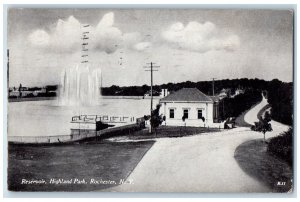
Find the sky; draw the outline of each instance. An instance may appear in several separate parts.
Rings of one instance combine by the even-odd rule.
[[[102,69],[102,86],[116,85],[123,86],[150,84],[150,73],[143,68],[147,63],[152,62],[159,66],[158,71],[154,72],[154,84],[188,81],[205,81],[215,79],[255,78],[271,80],[276,78],[289,83],[293,80],[293,13],[288,10],[247,10],[237,9],[233,10],[181,9],[60,9],[25,9],[13,8],[8,11],[8,46],[10,54],[9,81],[9,86],[17,86],[21,83],[25,86],[38,86],[54,84],[60,84],[64,70],[79,65],[82,59],[81,54],[82,32],[89,31],[88,48],[88,63],[91,69]],[[90,27],[84,27],[87,23]]]

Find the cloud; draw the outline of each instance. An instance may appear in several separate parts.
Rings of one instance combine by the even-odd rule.
[[[213,50],[217,50],[234,51],[239,47],[240,43],[239,37],[236,35],[223,32],[217,28],[214,24],[210,22],[206,22],[202,24],[195,21],[191,21],[185,26],[180,22],[175,23],[161,33],[162,38],[170,45],[175,48],[188,50],[203,53]]]
[[[45,46],[49,44],[50,37],[48,33],[43,30],[36,30],[36,31],[29,35],[29,39],[32,43],[33,45],[38,46]]]
[[[141,34],[138,32],[133,32],[131,33],[127,33],[123,35],[124,46],[130,49],[141,52],[151,47],[152,47],[152,43],[148,41],[143,41]]]
[[[134,45],[134,49],[138,51],[143,51],[151,47],[152,46],[151,42],[141,42],[139,43],[138,43]]]
[[[89,42],[88,48],[94,50],[99,51],[103,51],[109,54],[115,52],[118,48],[123,47],[131,48],[137,51],[141,51],[143,49],[141,43],[141,38],[139,33],[124,33],[118,28],[114,26],[114,13],[111,12],[104,15],[97,25],[95,26],[84,27],[75,17],[71,16],[66,20],[59,19],[57,22],[55,28],[48,32],[44,30],[39,29],[32,32],[28,37],[29,42],[34,46],[39,48],[43,48],[54,52],[58,51],[75,52],[81,50],[82,36],[82,32],[89,32],[86,37],[89,37],[88,44]]]
[[[80,49],[80,45],[79,41],[81,36],[81,25],[79,21],[72,16],[70,16],[66,21],[59,19],[56,24],[56,26],[49,33],[44,30],[39,29],[31,33],[28,37],[29,42],[34,46],[40,48],[45,48],[43,49],[49,48],[50,50],[57,51],[65,51],[72,52],[73,49]]]

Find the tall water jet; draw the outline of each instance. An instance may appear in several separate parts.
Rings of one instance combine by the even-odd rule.
[[[66,68],[63,72],[61,76],[61,83],[59,97],[59,101],[60,105],[81,106],[97,105],[99,103],[101,95],[101,69],[97,69],[91,70],[89,65],[80,64],[70,68]]]
[[[88,24],[82,25],[82,29],[81,58],[81,63],[71,68],[65,68],[61,76],[61,86],[60,90],[59,99],[60,105],[73,105],[77,106],[88,105],[95,105],[99,104],[100,97],[101,93],[100,94],[101,84],[101,69],[97,69],[91,70],[90,67],[88,57],[89,56],[88,52],[89,48],[88,47],[89,34],[90,32],[86,29],[90,28]]]

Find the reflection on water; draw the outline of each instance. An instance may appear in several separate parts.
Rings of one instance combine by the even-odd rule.
[[[102,99],[100,105],[94,106],[86,106],[82,107],[78,106],[59,106],[57,100],[36,101],[20,102],[12,102],[8,104],[8,136],[44,136],[67,135],[69,134],[71,125],[70,123],[72,116],[81,115],[97,115],[120,116],[125,116],[138,118],[144,116],[145,114],[149,114],[150,104],[150,99]],[[154,107],[158,102],[157,98],[154,102]]]

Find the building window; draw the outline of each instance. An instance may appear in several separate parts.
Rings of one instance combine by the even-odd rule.
[[[174,109],[170,109],[169,118],[172,118],[173,120],[174,116]]]
[[[184,119],[188,119],[188,109],[184,109],[183,112],[183,116],[186,118]]]
[[[198,109],[198,119],[202,119],[202,109]]]

